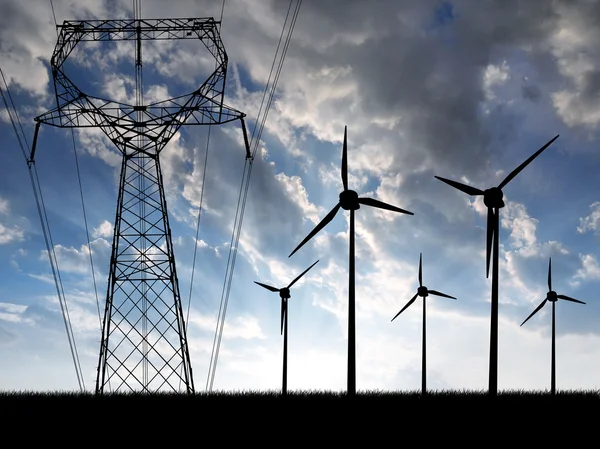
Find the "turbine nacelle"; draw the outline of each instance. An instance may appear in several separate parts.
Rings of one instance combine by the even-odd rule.
[[[281,288],[279,291],[279,292],[281,299],[290,299],[291,297],[289,288]]]
[[[418,296],[425,298],[426,297],[429,295],[427,287],[423,286],[419,286],[421,287],[418,287],[417,292]]]
[[[554,291],[548,291],[547,294],[546,300],[551,302],[555,302],[558,300],[557,293]]]
[[[483,194],[484,196],[483,200],[486,207],[491,208],[501,208],[505,206],[503,199],[503,193],[501,189],[497,187],[491,187],[493,188],[486,189]]]
[[[345,210],[357,210],[361,207],[358,200],[359,198],[357,192],[350,190],[345,190],[339,194],[339,203],[341,208]]]

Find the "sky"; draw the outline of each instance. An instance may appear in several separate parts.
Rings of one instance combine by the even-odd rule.
[[[417,291],[419,255],[423,257],[423,285],[459,298],[427,297],[427,387],[436,390],[487,390],[488,384],[491,279],[485,276],[485,207],[481,198],[471,197],[433,178],[438,175],[483,189],[498,185],[506,175],[557,134],[561,136],[503,189],[506,206],[500,212],[498,389],[539,390],[550,389],[551,309],[549,303],[521,328],[521,324],[546,296],[548,261],[552,257],[553,290],[587,303],[556,303],[557,389],[599,389],[600,368],[599,243],[600,231],[600,159],[597,152],[600,118],[600,2],[590,0],[376,1],[303,1],[254,162],[213,390],[277,390],[281,388],[282,344],[279,296],[254,284],[254,280],[282,288],[315,261],[320,260],[292,289],[289,305],[288,390],[346,390],[348,291],[348,213],[342,213],[290,259],[288,255],[339,200],[342,139],[347,125],[349,186],[357,192],[413,212],[414,216],[362,207],[356,213],[356,365],[358,390],[413,391],[421,388],[421,298],[391,323],[392,319]],[[211,127],[207,156],[207,126],[182,127],[160,155],[183,308],[188,317],[188,339],[196,391],[205,391],[245,158],[240,122]],[[104,309],[121,155],[100,130],[41,127],[36,154],[37,168],[86,388],[94,389],[101,333],[98,311]],[[79,388],[28,171],[5,108],[0,107],[0,390],[75,390]],[[57,39],[51,5],[47,0],[0,0],[0,63],[30,143],[33,136],[34,117],[56,107],[50,60]],[[289,1],[225,0],[221,34],[229,60],[224,102],[244,113],[251,134],[289,5]],[[198,43],[175,41],[172,46],[150,44],[144,55],[144,98],[149,101],[192,92],[202,84],[214,63]],[[134,97],[134,53],[125,43],[104,46],[80,45],[69,58],[69,75],[88,94],[125,101]],[[132,1],[53,0],[56,21],[133,17]],[[142,1],[143,18],[220,17],[222,1]],[[92,274],[74,148],[77,153],[94,269]],[[203,212],[196,241],[196,222],[201,197]]]

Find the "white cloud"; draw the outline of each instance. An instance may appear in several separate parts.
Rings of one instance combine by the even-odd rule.
[[[581,281],[591,281],[600,280],[600,266],[595,255],[593,254],[579,254],[579,258],[581,262],[581,266],[576,272],[569,283],[573,286],[579,286]]]
[[[25,232],[23,228],[17,225],[12,225],[0,222],[0,245],[7,244],[24,240]],[[10,210],[9,202],[6,200],[0,197],[0,214],[7,215],[9,214]],[[12,221],[12,217],[8,216],[7,219]]]
[[[13,323],[20,323],[33,324],[33,320],[30,318],[22,316],[27,309],[28,306],[11,303],[0,302],[0,320],[7,321]]]
[[[483,79],[483,83],[486,96],[488,100],[494,99],[496,96],[493,87],[505,84],[510,78],[510,68],[505,60],[499,65],[495,65],[491,64],[487,66],[484,72]]]
[[[303,216],[316,224],[321,220],[320,215],[321,211],[312,203],[308,200],[308,194],[302,183],[302,179],[298,176],[287,176],[282,172],[275,175],[275,177],[291,201],[299,207],[302,211]]]
[[[24,240],[24,230],[17,226],[7,227],[0,223],[0,245]]]
[[[580,225],[576,228],[579,233],[593,232],[597,234],[600,230],[600,202],[594,202],[590,207],[592,210],[588,216],[580,218]]]
[[[99,226],[93,229],[93,237],[97,238],[100,237],[105,238],[109,238],[113,236],[114,228],[113,224],[109,222],[105,219]]]
[[[536,246],[536,233],[537,225],[539,221],[529,216],[524,205],[513,202],[507,202],[506,207],[503,209],[501,217],[501,226],[506,229],[510,229],[510,246],[522,254],[527,256],[535,254],[534,249]]]

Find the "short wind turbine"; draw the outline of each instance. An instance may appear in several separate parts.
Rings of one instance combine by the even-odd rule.
[[[318,260],[298,276],[286,287],[280,289],[255,281],[255,283],[273,292],[279,292],[281,300],[281,331],[284,336],[283,359],[282,390],[282,395],[287,395],[287,347],[288,325],[287,300],[291,298],[290,288],[315,265],[320,261]]]
[[[558,299],[561,299],[582,304],[586,303],[564,295],[559,295],[554,291],[552,290],[551,271],[551,259],[550,257],[548,272],[548,286],[549,290],[546,298],[525,320],[521,325],[522,326],[545,305],[547,301],[552,302],[552,320],[551,365],[551,394],[555,395],[556,386],[555,363],[555,306]]]
[[[472,196],[482,195],[484,203],[487,208],[487,234],[486,257],[486,277],[489,276],[490,254],[493,246],[492,267],[491,323],[490,340],[489,385],[489,393],[492,397],[497,395],[498,351],[498,264],[499,242],[499,209],[505,206],[502,189],[543,151],[559,137],[558,134],[513,171],[496,187],[489,188],[484,191],[477,188],[437,176],[434,177]]]
[[[433,290],[429,289],[422,284],[422,254],[420,254],[419,271],[418,277],[419,281],[419,285],[417,292],[407,304],[392,318],[392,322],[416,300],[417,296],[421,296],[423,299],[423,312],[422,335],[422,395],[426,395],[426,297],[430,294],[452,299],[456,299],[455,297]]]
[[[340,208],[350,212],[349,246],[349,304],[348,327],[348,363],[347,394],[353,397],[356,393],[356,374],[355,351],[355,229],[355,210],[359,209],[361,204],[391,211],[413,215],[413,213],[377,200],[370,198],[362,198],[354,191],[348,189],[347,157],[347,128],[345,126],[342,159],[341,175],[344,190],[339,195],[339,202],[293,251],[288,257],[290,257],[323,228],[333,219]]]

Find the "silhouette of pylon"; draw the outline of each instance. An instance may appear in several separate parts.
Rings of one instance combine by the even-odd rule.
[[[200,125],[221,124],[240,119],[248,158],[250,153],[244,121],[245,114],[223,104],[227,64],[227,56],[219,35],[219,23],[211,18],[185,19],[141,19],[126,20],[65,21],[60,27],[59,37],[51,60],[58,107],[35,118],[36,127],[30,163],[33,161],[39,128],[42,123],[61,128],[99,127],[122,153],[122,160],[106,301],[96,383],[96,394],[102,394],[107,386],[113,392],[141,391],[146,392],[170,391],[194,393],[194,386],[186,328],[182,308],[159,155],[171,138],[182,125]],[[215,70],[199,88],[191,93],[148,105],[144,104],[141,89],[142,42],[153,39],[199,39],[216,60]],[[63,71],[63,64],[78,43],[88,41],[113,41],[132,40],[136,43],[135,57],[137,76],[135,106],[88,95],[79,90]]]

